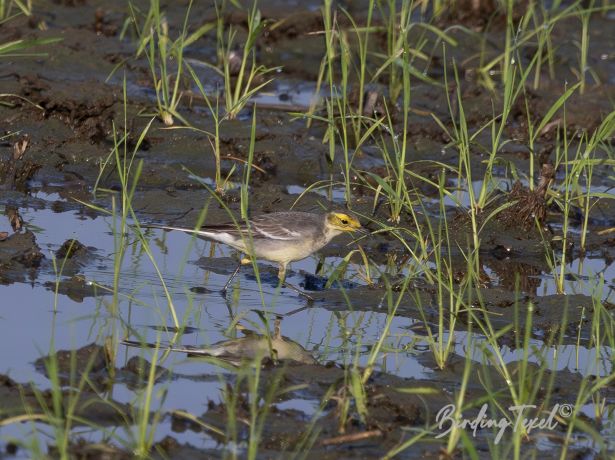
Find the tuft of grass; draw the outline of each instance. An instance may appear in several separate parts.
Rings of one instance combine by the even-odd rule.
[[[157,109],[157,115],[166,126],[173,126],[176,118],[186,125],[186,120],[181,116],[178,110],[183,93],[182,86],[184,67],[184,54],[185,48],[197,40],[215,27],[214,23],[206,23],[192,33],[188,35],[188,26],[192,5],[192,0],[188,3],[181,31],[177,39],[171,39],[168,22],[164,13],[161,9],[159,0],[150,0],[148,10],[140,24],[141,13],[133,3],[129,2],[131,18],[138,41],[136,54],[137,58],[145,56],[149,64],[150,74],[156,95]]]
[[[224,77],[224,96],[226,111],[225,118],[234,119],[246,105],[251,97],[271,83],[275,79],[269,78],[269,74],[278,70],[278,68],[268,68],[257,63],[256,43],[266,25],[257,6],[257,1],[253,1],[252,8],[248,10],[247,21],[247,36],[242,48],[237,48],[237,30],[230,24],[225,34],[224,13],[226,9],[227,2],[223,0],[221,4],[216,2],[217,21],[216,28],[219,68],[214,68]]]
[[[27,16],[31,16],[33,9],[32,0],[0,0],[0,24],[22,14]]]

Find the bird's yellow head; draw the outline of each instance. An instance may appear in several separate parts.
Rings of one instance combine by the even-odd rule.
[[[342,232],[353,232],[358,230],[362,230],[360,222],[354,217],[345,213],[339,212],[331,212],[327,214],[326,219],[327,225],[332,229]]]

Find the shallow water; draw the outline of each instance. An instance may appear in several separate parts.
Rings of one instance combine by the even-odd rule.
[[[312,305],[292,291],[275,287],[275,268],[262,263],[263,297],[250,267],[244,267],[226,299],[219,292],[228,275],[205,270],[196,265],[200,257],[231,257],[234,252],[223,246],[196,239],[187,234],[154,229],[148,236],[151,250],[169,291],[179,318],[185,318],[189,331],[178,341],[183,345],[209,345],[242,334],[227,328],[237,321],[249,328],[264,329],[258,310],[283,316],[282,333],[301,345],[321,363],[330,361],[352,365],[358,352],[358,365],[366,365],[370,347],[377,342],[384,330],[387,318],[386,311],[333,311],[318,302]],[[5,354],[0,371],[19,382],[32,382],[41,389],[51,388],[49,380],[35,369],[32,363],[45,354],[53,342],[53,349],[76,349],[100,339],[111,332],[114,325],[123,331],[127,328],[147,341],[166,343],[174,338],[172,331],[164,332],[164,327],[173,328],[160,280],[149,259],[142,251],[131,230],[127,235],[128,246],[119,281],[118,320],[110,313],[111,294],[75,301],[60,293],[57,297],[44,283],[64,279],[63,275],[47,269],[30,284],[18,283],[0,287],[5,307],[2,314],[3,333],[0,337],[0,348],[13,351]],[[66,239],[73,238],[92,248],[93,257],[81,266],[79,272],[90,284],[113,286],[115,249],[112,217],[85,218],[77,211],[57,213],[37,205],[36,209],[20,208],[27,228],[35,228],[38,243],[48,260]],[[209,399],[216,399],[229,375],[219,367],[172,352],[157,364],[173,371],[174,379],[155,384],[154,395],[165,395],[161,410],[189,409],[197,415],[206,410]],[[375,363],[379,371],[430,382],[437,381],[439,375],[419,358],[431,354],[423,339],[413,331],[413,326],[422,324],[421,318],[393,317],[383,357]],[[531,362],[584,375],[606,375],[612,372],[610,347],[603,346],[599,350],[567,345],[545,348],[540,340],[533,340],[534,353],[529,357]],[[606,279],[612,279],[613,267],[601,259],[588,258],[582,263],[576,260],[568,270],[588,274],[581,280],[568,279],[565,286],[572,292],[595,293],[597,278],[589,273],[602,273]],[[156,440],[172,434],[180,441],[204,448],[215,447],[215,442],[189,430],[176,434],[167,416],[156,428]],[[304,273],[314,273],[320,261],[315,256],[293,265],[288,281],[298,284],[304,283]],[[279,409],[296,409],[312,417],[318,405],[318,399],[294,399],[279,404]],[[151,357],[151,351],[119,346],[116,367],[122,367],[133,355]],[[137,394],[120,381],[113,386],[113,399],[125,403],[133,403]],[[467,354],[469,335],[457,331],[453,351],[459,358]],[[555,293],[552,276],[542,274],[538,295],[549,295]],[[510,350],[503,346],[501,353],[507,363],[519,362],[524,350]],[[24,427],[12,426],[3,430],[3,438],[22,437]],[[472,358],[478,366],[485,357],[480,347],[474,349]],[[49,203],[59,197],[39,193],[36,197]],[[92,442],[102,435],[95,430],[83,436]],[[331,271],[341,259],[332,257],[325,264]],[[473,339],[475,345],[485,340],[479,333]],[[612,286],[607,283],[604,294],[608,296]],[[205,288],[206,293],[193,292],[196,288]],[[36,424],[43,431],[49,431],[42,425]],[[352,269],[347,276],[353,278]]]
[[[32,284],[14,284],[0,288],[6,307],[2,314],[3,330],[0,345],[4,350],[19,350],[4,357],[0,371],[20,382],[32,382],[42,389],[50,388],[49,380],[36,371],[32,363],[46,353],[52,343],[55,350],[77,349],[108,334],[113,324],[129,327],[147,340],[170,340],[173,334],[158,331],[155,327],[173,327],[161,284],[149,259],[137,249],[139,245],[131,235],[119,282],[119,321],[114,320],[108,309],[112,296],[86,297],[79,303],[62,294],[56,296],[43,284],[64,279],[60,272],[57,276],[51,271],[40,274]],[[186,325],[192,329],[179,342],[184,345],[207,345],[226,339],[228,326],[239,317],[244,325],[264,327],[256,312],[264,309],[257,282],[250,279],[250,267],[244,268],[227,301],[219,292],[227,276],[205,271],[194,264],[202,256],[226,257],[233,254],[226,248],[196,239],[183,233],[154,230],[150,240],[154,258],[160,269],[173,300],[178,317],[188,317]],[[307,307],[306,300],[287,289],[278,290],[274,284],[266,283],[262,285],[266,311],[282,315],[303,308],[282,321],[282,333],[308,349],[320,361],[350,362],[356,346],[360,350],[378,340],[386,320],[386,312],[349,312],[339,315],[318,306]],[[85,245],[95,248],[96,259],[86,262],[80,272],[88,282],[102,286],[112,286],[114,249],[113,222],[112,217],[83,218],[76,212],[56,213],[48,209],[22,209],[21,214],[28,227],[37,228],[37,240],[47,258],[51,258],[65,239],[76,238]],[[208,399],[215,398],[221,389],[221,383],[215,376],[223,373],[221,369],[194,359],[187,359],[183,353],[173,353],[161,364],[175,373],[174,381],[157,384],[155,391],[167,389],[163,410],[206,408]],[[379,365],[383,370],[414,377],[424,375],[423,367],[414,360],[413,352],[389,354]],[[408,342],[411,335],[406,330],[411,320],[400,318],[393,322],[389,341],[399,346]],[[318,262],[315,257],[294,264],[289,281],[297,283],[303,280],[298,271],[314,272]],[[113,396],[117,401],[131,403],[136,395],[120,382],[114,386]],[[121,367],[130,357],[144,354],[142,350],[120,346],[116,366]],[[319,401],[295,400],[291,407],[311,414]],[[179,438],[200,446],[201,436],[188,431]],[[157,430],[157,439],[171,433],[169,423],[163,423]],[[193,287],[203,287],[211,291],[205,294],[191,293]],[[8,439],[19,431],[7,430],[2,432]],[[39,194],[37,198],[58,198]]]

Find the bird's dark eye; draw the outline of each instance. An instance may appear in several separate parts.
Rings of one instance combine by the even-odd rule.
[[[346,225],[348,224],[348,220],[344,219],[342,219],[341,222],[342,224]]]

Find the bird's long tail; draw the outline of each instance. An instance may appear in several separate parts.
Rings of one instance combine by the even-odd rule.
[[[200,237],[209,240],[227,244],[239,250],[244,250],[243,240],[241,234],[233,227],[227,224],[202,227],[199,229],[181,227],[158,225],[142,225],[143,228],[153,228],[167,230],[174,230],[179,231]]]

